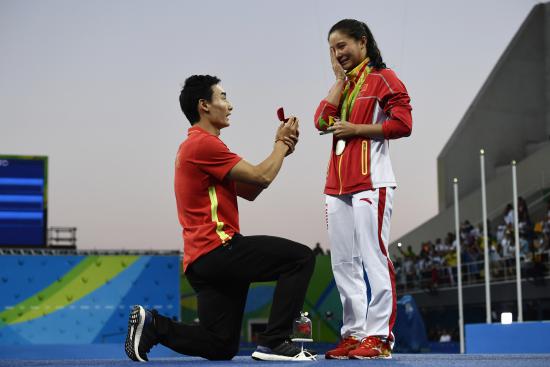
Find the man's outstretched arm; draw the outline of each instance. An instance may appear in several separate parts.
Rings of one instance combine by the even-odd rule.
[[[228,175],[232,180],[236,181],[237,187],[237,195],[245,199],[252,201],[266,188],[271,184],[277,175],[288,152],[293,150],[293,145],[297,140],[299,122],[297,118],[291,117],[287,123],[281,125],[277,131],[276,140],[272,153],[262,162],[257,165],[253,165],[243,159],[232,168]]]

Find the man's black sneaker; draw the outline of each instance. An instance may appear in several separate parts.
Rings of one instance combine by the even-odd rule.
[[[301,361],[315,360],[316,354],[315,352],[305,349],[303,350],[298,346],[289,341],[286,341],[273,348],[269,348],[264,346],[258,346],[256,350],[252,353],[252,358],[256,360],[269,361]]]
[[[138,361],[143,362],[148,361],[147,354],[152,347],[158,343],[158,338],[154,328],[154,311],[147,310],[141,306],[135,305],[130,313],[128,323],[128,330],[125,345],[125,351],[128,357],[134,361]]]

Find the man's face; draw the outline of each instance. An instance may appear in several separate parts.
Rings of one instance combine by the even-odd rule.
[[[343,68],[344,70],[349,71],[356,67],[359,64],[366,58],[366,41],[363,39],[358,41],[339,31],[333,31],[329,37],[329,44],[331,49],[334,49],[336,58]]]
[[[221,129],[229,126],[229,116],[233,108],[226,96],[226,94],[222,87],[218,84],[211,87],[213,92],[212,97],[210,102],[206,101],[206,105],[208,108],[206,115],[209,120],[216,128]]]

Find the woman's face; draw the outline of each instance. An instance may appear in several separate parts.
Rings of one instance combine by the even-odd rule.
[[[329,36],[329,42],[330,48],[334,50],[337,59],[345,71],[350,71],[359,64],[366,58],[366,39],[364,36],[361,40],[357,40],[340,31],[334,31]]]

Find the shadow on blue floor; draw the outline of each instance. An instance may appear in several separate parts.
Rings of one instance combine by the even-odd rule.
[[[466,366],[485,367],[545,367],[550,366],[550,354],[507,354],[495,355],[423,354],[394,354],[393,360],[379,360],[363,361],[355,360],[343,361],[325,360],[321,352],[317,361],[313,362],[261,362],[255,361],[250,358],[252,347],[243,347],[239,356],[230,361],[208,361],[200,358],[183,356],[161,346],[156,346],[149,355],[150,361],[146,366],[178,367],[183,366],[202,366],[206,367],[241,366],[287,365],[308,364],[318,366],[353,366],[376,365],[399,366],[458,367]],[[23,346],[0,346],[0,366],[21,367],[52,366],[77,366],[81,367],[90,366],[104,367],[123,366],[139,366],[135,362],[129,361],[124,353],[123,346],[119,344],[94,344],[90,345],[45,345]],[[323,351],[322,345],[317,345],[319,352]]]
[[[332,360],[325,360],[322,356],[318,361],[306,362],[263,362],[255,361],[247,356],[238,356],[230,361],[207,361],[203,359],[192,357],[164,358],[152,359],[145,365],[151,367],[157,366],[168,367],[195,366],[213,367],[234,366],[262,366],[271,365],[275,366],[290,365],[341,366],[362,366],[366,365],[404,367],[461,367],[465,366],[480,367],[546,367],[550,365],[550,355],[466,355],[402,354],[397,354],[390,360],[350,360],[346,361]],[[77,359],[34,360],[18,359],[0,360],[0,366],[21,367],[52,366],[106,367],[121,366],[139,366],[134,362],[124,359]]]

